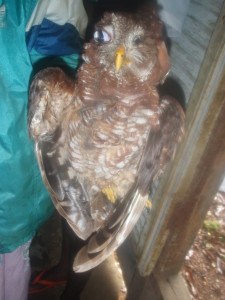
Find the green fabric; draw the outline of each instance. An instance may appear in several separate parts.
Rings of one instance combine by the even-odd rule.
[[[28,140],[27,123],[27,114],[28,88],[31,72],[32,74],[32,66],[25,42],[25,26],[37,1],[19,0],[7,0],[2,2],[6,4],[6,14],[4,20],[4,24],[0,28],[0,132],[0,238],[0,253],[10,252],[20,245],[24,243],[34,235],[38,227],[50,216],[54,209],[49,196],[43,184],[38,168],[33,148],[33,142]]]
[[[81,61],[81,55],[76,53],[72,54],[58,57],[56,56],[44,56],[40,54],[34,49],[32,49],[30,53],[31,62],[33,66],[33,73],[35,74],[42,69],[48,67],[59,67],[63,69],[67,74],[68,75],[75,76],[75,71]]]
[[[73,70],[77,68],[78,64],[79,64],[81,59],[80,54],[76,54],[76,53],[70,55],[66,55],[62,57],[55,57],[57,56],[47,57],[40,54],[34,49],[32,49],[30,53],[30,54],[32,65],[38,65],[37,69],[41,69],[47,65],[50,66],[56,66],[61,67],[70,66]],[[47,58],[47,63],[46,61]]]

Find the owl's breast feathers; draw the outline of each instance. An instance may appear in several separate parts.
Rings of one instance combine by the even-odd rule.
[[[78,85],[77,92],[77,96],[82,104],[80,108],[76,111],[75,106],[72,112],[70,106],[68,109],[69,118],[67,118],[69,139],[65,142],[68,146],[68,157],[73,168],[80,177],[102,189],[108,186],[113,187],[117,197],[121,199],[127,192],[137,174],[142,152],[146,143],[150,129],[155,130],[159,125],[159,101],[156,89],[147,86],[140,91],[135,87],[129,87],[128,91],[122,84],[113,86],[113,82],[111,82],[111,87],[107,89],[108,81],[105,73],[101,80],[107,84],[101,84],[101,89],[97,89],[91,85],[84,86]],[[91,192],[89,196],[91,202],[96,201],[95,194],[92,201],[93,193]],[[87,76],[87,73],[84,66],[79,75],[80,80],[83,71]],[[92,78],[85,78],[89,82]]]

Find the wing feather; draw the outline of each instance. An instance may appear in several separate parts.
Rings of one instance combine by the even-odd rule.
[[[94,227],[90,212],[89,203],[84,189],[82,185],[79,181],[77,177],[70,179],[68,176],[67,169],[63,166],[64,167],[59,166],[57,152],[55,152],[55,155],[48,156],[48,152],[46,148],[49,148],[49,141],[40,141],[35,144],[35,150],[44,183],[48,190],[51,196],[53,202],[55,206],[58,211],[67,221],[77,235],[82,239],[87,239],[92,233]],[[83,220],[82,222],[79,220]]]

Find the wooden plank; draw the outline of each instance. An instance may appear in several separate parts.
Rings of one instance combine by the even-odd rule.
[[[178,272],[183,262],[185,255],[192,243],[200,227],[209,208],[215,194],[224,177],[225,163],[225,78],[225,39],[224,24],[225,6],[224,4],[222,10],[203,63],[190,100],[187,112],[187,130],[186,137],[176,156],[175,161],[170,167],[167,173],[169,177],[165,176],[162,181],[154,198],[155,208],[153,211],[151,223],[146,240],[146,244],[139,259],[138,267],[142,275],[148,275],[154,270],[155,274],[159,273],[170,274]]]
[[[167,278],[158,278],[152,275],[145,277],[140,276],[137,268],[131,283],[128,289],[128,293],[126,299],[127,300],[147,300],[151,299],[158,300],[191,300],[190,294],[184,280],[181,274],[172,275]]]
[[[163,279],[161,278],[157,280],[156,279],[162,298],[165,300],[190,300],[192,299],[187,287],[185,283],[185,281],[180,273],[179,273]],[[153,300],[157,300],[159,299],[155,299]]]
[[[136,268],[136,272],[135,272],[130,285],[129,284],[126,300],[147,300],[151,299],[158,300],[164,300],[163,296],[161,294],[159,287],[155,278],[153,275],[151,276],[144,277],[140,276],[139,272]]]
[[[190,95],[206,52],[208,45],[224,1],[220,0],[215,1],[211,0],[204,1],[200,0],[191,0],[190,3],[187,16],[184,22],[182,33],[179,37],[172,39],[171,48],[171,57],[172,65],[171,76],[176,79],[183,89],[185,94],[186,102],[188,103]]]

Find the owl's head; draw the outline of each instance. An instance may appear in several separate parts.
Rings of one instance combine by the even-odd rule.
[[[169,70],[170,66],[170,62],[164,42],[162,40],[162,24],[159,20],[154,12],[142,12],[144,11],[135,14],[117,13],[106,13],[100,22],[96,24],[91,42],[85,45],[85,51],[83,57],[86,63],[93,63],[103,70],[107,71],[116,76],[119,80],[123,80],[127,78],[132,78],[141,82],[145,82],[146,81],[151,84],[157,84],[165,77]]]

